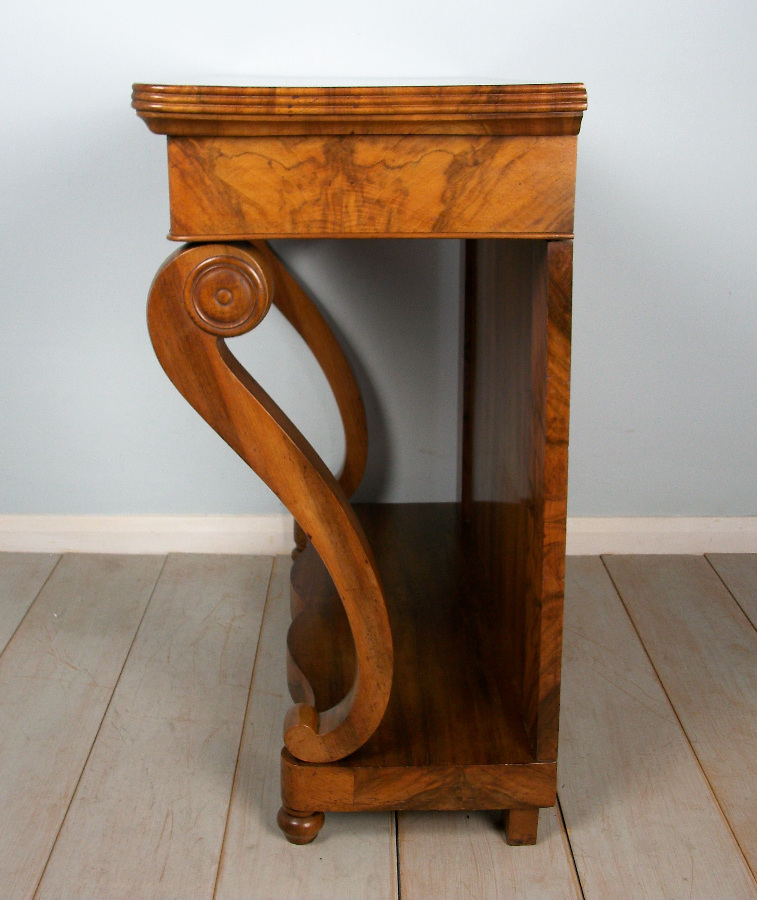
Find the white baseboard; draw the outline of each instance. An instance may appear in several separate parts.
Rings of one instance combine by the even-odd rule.
[[[252,516],[0,516],[0,551],[137,553],[162,554],[173,552],[271,554],[288,554],[293,546],[291,515]],[[710,552],[757,552],[757,518],[622,517],[600,518],[569,517],[567,527],[567,555],[684,553],[699,554]]]
[[[757,553],[757,517],[613,517],[609,518],[569,517],[567,524],[567,555],[627,554],[678,554],[731,553]]]
[[[74,552],[140,554],[163,554],[172,552],[274,555],[289,554],[294,546],[292,516],[285,514],[250,516],[0,516],[0,551],[51,552],[55,553]]]

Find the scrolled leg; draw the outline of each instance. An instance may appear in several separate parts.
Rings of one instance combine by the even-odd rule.
[[[325,817],[324,812],[304,812],[292,810],[282,805],[277,815],[277,823],[289,842],[298,845],[303,845],[312,842],[318,834],[324,823]]]
[[[346,363],[323,320],[263,244],[195,244],[180,249],[168,259],[153,281],[148,308],[148,322],[155,352],[170,379],[186,399],[284,503],[300,526],[328,571],[345,612],[354,641],[356,660],[353,684],[340,702],[325,710],[295,708],[285,722],[284,742],[292,755],[306,762],[329,762],[346,757],[365,743],[379,725],[390,697],[393,666],[392,639],[382,586],[373,555],[345,492],[355,489],[364,466],[364,428],[361,404]],[[325,342],[334,349],[318,357],[333,384],[339,387],[348,448],[346,467],[338,481],[293,423],[231,354],[225,340],[259,325],[279,290],[278,305],[311,345],[318,348]]]

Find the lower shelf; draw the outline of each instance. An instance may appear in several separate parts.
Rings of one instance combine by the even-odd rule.
[[[385,589],[395,653],[393,685],[389,704],[378,730],[362,748],[343,760],[325,764],[305,763],[282,751],[282,799],[289,808],[329,811],[408,809],[512,809],[551,806],[555,803],[556,761],[535,762],[523,725],[516,690],[507,675],[510,638],[503,629],[496,599],[477,586],[473,562],[467,553],[459,507],[455,504],[361,505],[355,508],[376,556]],[[297,702],[304,699],[302,675],[306,679],[319,711],[328,708],[345,696],[354,672],[354,647],[341,603],[317,554],[310,545],[296,560],[292,573],[293,622],[288,638],[292,695]]]

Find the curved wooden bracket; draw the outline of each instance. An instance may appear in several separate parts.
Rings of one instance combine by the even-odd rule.
[[[271,488],[301,525],[329,572],[340,597],[354,638],[357,664],[353,684],[343,699],[330,709],[319,714],[311,704],[297,704],[290,712],[285,723],[285,744],[294,757],[310,762],[330,762],[351,754],[369,738],[380,722],[389,699],[393,663],[392,642],[383,591],[372,553],[343,488],[359,482],[361,451],[354,449],[360,428],[354,402],[346,415],[340,402],[346,430],[350,425],[347,462],[339,483],[297,428],[230,353],[223,338],[250,330],[262,320],[281,285],[281,309],[314,349],[326,325],[311,303],[309,308],[291,285],[295,283],[267,248],[248,244],[187,245],[172,255],[160,269],[149,292],[148,321],[153,347],[164,369],[181,394]],[[342,356],[326,374],[332,384],[347,365]]]

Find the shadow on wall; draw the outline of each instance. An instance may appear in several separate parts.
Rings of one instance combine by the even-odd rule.
[[[276,241],[276,249],[318,304],[341,343],[358,379],[366,406],[369,435],[369,452],[365,478],[355,497],[357,502],[381,500],[387,502],[445,500],[456,499],[459,402],[459,273],[460,245],[456,240],[368,240],[320,241]]]

